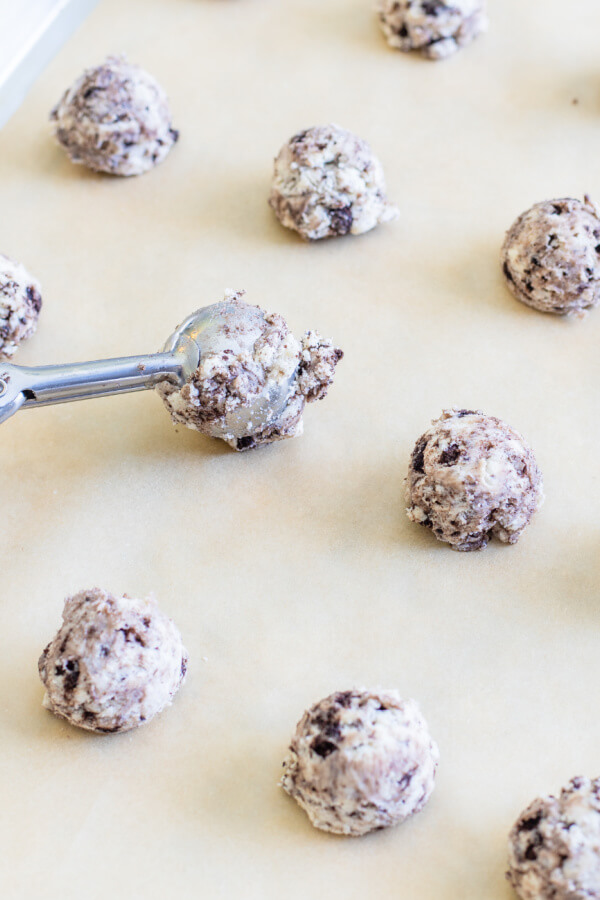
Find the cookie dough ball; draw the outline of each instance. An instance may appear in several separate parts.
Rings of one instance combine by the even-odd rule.
[[[312,127],[295,135],[281,149],[275,161],[272,188],[269,202],[281,224],[298,232],[304,239],[313,240],[350,234],[358,235],[370,230],[380,223],[391,221],[398,215],[397,208],[388,202],[382,165],[372,152],[368,143],[352,133],[335,125]]]
[[[480,411],[449,409],[442,414],[418,440],[412,454],[408,472],[406,498],[408,519],[431,529],[439,540],[449,543],[453,548],[466,551],[485,548],[492,535],[507,543],[515,543],[543,500],[542,477],[533,454],[520,434],[498,418],[484,415]]]
[[[597,206],[586,195],[584,202],[568,198],[538,203],[519,217],[508,231],[501,252],[502,269],[509,289],[518,300],[535,309],[559,315],[583,317],[588,309],[597,306],[600,299],[600,214]]]
[[[427,59],[437,60],[446,58],[470,42],[487,28],[487,19],[484,0],[377,0],[377,10],[381,26],[390,46],[404,51],[419,50]]]
[[[598,900],[600,896],[600,779],[576,777],[562,790],[559,797],[550,796],[534,800],[520,816],[509,834],[509,869],[507,877],[521,900]]]
[[[50,115],[56,137],[74,163],[80,163],[95,171],[124,176],[140,175],[163,161],[178,138],[178,132],[172,128],[170,111],[167,96],[153,77],[139,67],[128,62],[124,56],[109,56],[102,65],[88,70],[67,90]]]
[[[139,600],[126,596],[116,597],[104,590],[96,588],[66,599],[63,614],[63,624],[55,637],[42,653],[38,664],[40,677],[46,689],[43,703],[46,708],[77,726],[94,732],[109,733],[127,731],[149,721],[169,704],[183,681],[186,673],[187,655],[178,630],[172,621],[160,611],[154,599]]]
[[[157,390],[175,422],[210,436],[222,439],[235,449],[242,451],[264,444],[301,435],[303,430],[302,418],[305,404],[324,398],[333,379],[335,367],[344,354],[316,332],[308,331],[298,343],[281,315],[264,313],[258,306],[251,306],[242,300],[245,291],[227,291],[223,302],[228,305],[225,325],[213,338],[209,350],[202,354],[199,367],[182,388],[166,381],[158,385]],[[250,417],[241,436],[231,431],[231,421],[241,412],[280,392],[284,388],[289,392],[283,410],[272,414],[267,423],[257,427]]]
[[[334,833],[355,836],[396,824],[422,809],[432,793],[439,755],[437,745],[430,737],[427,725],[415,700],[402,700],[396,691],[356,689],[332,694],[306,711],[297,726],[285,762],[281,785],[303,808],[315,827]]]
[[[0,254],[0,360],[11,358],[21,342],[28,338],[35,332],[42,303],[40,283],[27,272],[24,266],[6,256]]]

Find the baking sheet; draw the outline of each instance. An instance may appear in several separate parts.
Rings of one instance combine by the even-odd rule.
[[[172,426],[157,397],[141,394],[22,412],[0,427],[2,572],[0,682],[1,889],[3,898],[208,897],[212,900],[395,897],[411,900],[506,900],[505,835],[518,813],[537,793],[555,791],[574,774],[599,775],[598,655],[598,355],[600,311],[575,324],[544,317],[517,305],[502,284],[497,258],[504,231],[521,211],[540,199],[599,192],[600,80],[597,51],[600,8],[589,0],[573,0],[566,21],[559,0],[491,3],[491,31],[449,62],[434,64],[387,50],[367,0],[129,0],[104,0],[55,60],[0,136],[0,249],[25,263],[43,284],[44,306],[38,332],[15,361],[36,364],[153,351],[192,308],[219,300],[225,287],[246,288],[249,300],[284,314],[295,332],[317,327],[347,351],[328,399],[306,409],[304,437],[240,456],[218,443]],[[319,833],[276,785],[289,736],[305,706],[336,689],[362,684],[392,687],[418,699],[442,753],[436,790],[425,812],[397,828],[352,841]],[[153,591],[179,626],[190,654],[189,678],[171,709],[139,732],[103,738],[81,733],[42,710],[36,658],[58,626],[64,595],[95,584],[136,595]],[[455,404],[498,414],[526,435],[545,475],[547,503],[517,545],[464,555],[453,552],[404,518],[402,494],[407,461],[415,439],[443,407]],[[168,90],[181,140],[163,166],[138,179],[109,179],[72,166],[48,136],[47,111],[83,68],[121,50],[152,72]],[[284,140],[302,127],[333,120],[369,139],[385,166],[390,196],[401,208],[400,220],[361,237],[306,245],[279,227],[266,204],[273,157]]]
[[[0,0],[0,127],[13,114],[22,102],[28,90],[60,47],[94,7],[99,0],[17,0]]]

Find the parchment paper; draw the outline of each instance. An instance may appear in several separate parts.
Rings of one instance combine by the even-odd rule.
[[[158,350],[177,323],[196,307],[220,300],[225,287],[246,288],[248,300],[285,315],[296,334],[315,327],[346,350],[329,398],[306,409],[304,437],[245,455],[172,425],[158,398],[150,393],[21,412],[0,427],[0,703],[1,893],[3,898],[272,900],[388,898],[407,900],[508,900],[512,893],[504,880],[506,833],[521,809],[539,793],[555,792],[574,774],[600,775],[600,684],[598,409],[600,310],[578,323],[542,316],[519,305],[503,286],[497,258],[504,233],[517,215],[539,199],[600,194],[600,4],[543,0],[492,2],[490,32],[448,62],[432,63],[387,49],[368,0],[104,0],[54,61],[0,137],[0,249],[25,263],[42,283],[44,304],[38,332],[14,361],[34,365]],[[341,839],[319,833],[277,785],[287,741],[304,708],[326,694],[355,685],[394,687],[418,700],[442,752],[437,785],[429,806],[409,823],[362,839]],[[152,591],[180,627],[190,654],[189,678],[171,709],[137,733],[99,737],[77,731],[42,709],[36,658],[57,629],[65,595],[95,585],[140,596]],[[482,553],[456,554],[404,517],[403,481],[414,440],[449,405],[480,408],[519,429],[534,449],[545,477],[547,502],[516,547],[493,543]],[[48,135],[47,112],[82,69],[120,50],[154,74],[169,93],[181,140],[163,165],[138,179],[110,179],[73,166]],[[363,236],[308,245],[280,227],[266,204],[273,158],[282,143],[302,127],[335,121],[369,140],[382,161],[401,219]]]

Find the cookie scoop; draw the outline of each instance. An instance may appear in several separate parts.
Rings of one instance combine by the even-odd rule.
[[[260,307],[247,304],[242,299],[243,292],[227,291],[223,301],[198,310],[185,320],[168,340],[162,353],[150,355],[44,367],[20,367],[6,363],[0,365],[0,422],[20,409],[147,389],[156,387],[174,421],[226,442],[238,451],[302,434],[302,415],[306,403],[322,399],[333,379],[335,367],[344,354],[331,343],[310,330],[298,343],[280,315],[264,313]]]
[[[154,599],[135,599],[127,596],[117,597],[106,591],[96,588],[69,597],[65,602],[62,626],[43,652],[38,665],[40,677],[46,689],[43,705],[58,716],[81,728],[101,733],[111,733],[127,731],[147,722],[169,705],[185,677],[188,658],[176,625],[158,607]]]
[[[422,809],[433,791],[439,753],[415,700],[403,700],[395,690],[354,689],[332,694],[309,708],[298,723],[283,768],[282,787],[304,809],[313,825],[319,829],[337,834],[356,836],[397,824]]]
[[[557,798],[551,795],[534,800],[519,816],[509,835],[509,866],[507,878],[521,900],[600,900],[600,780],[576,776],[565,786]]]
[[[377,0],[377,12],[382,30],[390,46],[405,52],[416,51],[431,60],[439,60],[447,58],[469,43],[487,28],[487,17],[485,11],[485,0]]]
[[[417,441],[410,459],[406,491],[407,514],[410,520],[430,529],[438,539],[458,550],[467,551],[485,548],[492,535],[506,543],[515,543],[543,501],[542,476],[532,452],[520,434],[500,419],[467,409],[447,409]]]
[[[562,316],[581,318],[600,302],[600,210],[589,197],[585,196],[584,201],[567,198],[538,203],[518,217],[507,233],[501,252],[502,271],[508,288],[519,301],[539,311]]]
[[[343,355],[330,341],[309,330],[298,343],[281,315],[264,313],[258,306],[250,306],[242,300],[243,292],[228,292],[220,307],[220,315],[203,331],[201,355],[198,366],[181,388],[167,381],[157,387],[174,421],[213,437],[219,437],[239,451],[302,434],[302,417],[305,404],[323,398],[333,380],[335,367]]]
[[[95,171],[120,176],[139,175],[153,168],[165,159],[180,134],[173,128],[168,100],[164,90],[152,76],[140,67],[131,63],[123,56],[110,56],[100,65],[86,70],[63,95],[50,114],[54,134],[59,144],[64,148],[72,162],[82,164]]]

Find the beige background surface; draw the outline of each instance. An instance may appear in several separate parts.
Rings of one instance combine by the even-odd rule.
[[[157,397],[146,394],[22,412],[0,427],[0,799],[0,884],[3,900],[162,897],[261,900],[392,898],[413,900],[506,900],[512,894],[503,879],[506,832],[523,805],[578,774],[600,774],[599,645],[598,401],[600,310],[578,324],[547,318],[519,306],[503,287],[496,260],[504,231],[520,212],[539,199],[600,192],[600,5],[590,0],[555,0],[492,2],[490,33],[449,62],[434,64],[388,50],[367,0],[105,0],[55,60],[0,138],[0,249],[23,261],[42,282],[45,303],[38,332],[15,361],[36,364],[153,351],[190,310],[220,299],[225,287],[246,287],[249,300],[284,314],[297,334],[312,326],[335,338],[347,353],[327,401],[307,408],[303,438],[240,456],[210,439],[173,428]],[[320,834],[276,785],[287,740],[305,706],[330,692],[358,684],[390,686],[418,699],[442,751],[437,788],[426,811],[399,828],[351,841]],[[58,626],[64,595],[95,584],[136,595],[154,591],[183,634],[191,659],[188,681],[170,710],[136,734],[94,738],[43,712],[35,662]],[[533,446],[545,476],[547,503],[518,545],[456,554],[404,518],[403,479],[412,443],[445,405],[477,406],[512,423]],[[272,159],[284,139],[303,127],[334,120],[367,138],[382,160],[402,218],[365,236],[308,246],[278,226],[266,204]],[[111,180],[72,166],[48,136],[47,111],[81,70],[120,50],[155,74],[170,95],[181,142],[162,166],[137,180]]]

